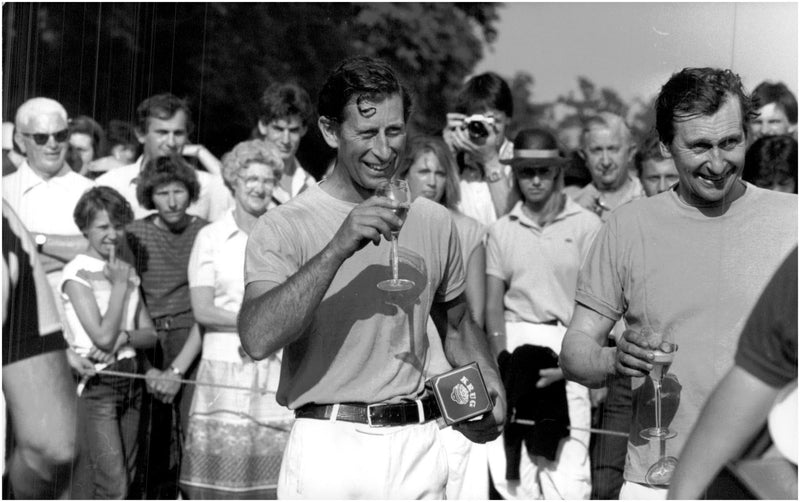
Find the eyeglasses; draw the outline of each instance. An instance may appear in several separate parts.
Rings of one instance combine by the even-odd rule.
[[[69,130],[65,128],[66,129],[61,130],[54,133],[21,133],[23,136],[32,138],[37,145],[42,146],[48,143],[50,137],[52,136],[57,143],[62,143],[68,140],[69,136]]]
[[[536,177],[543,178],[549,178],[554,176],[557,172],[557,167],[551,166],[539,167],[523,166],[514,169],[519,178],[532,178]]]
[[[264,178],[256,176],[247,176],[249,177],[238,176],[244,183],[245,187],[249,188],[253,188],[260,185],[263,186],[274,187],[276,183],[275,178]]]

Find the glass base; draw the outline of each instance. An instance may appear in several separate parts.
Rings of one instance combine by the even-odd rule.
[[[652,428],[647,428],[640,431],[640,436],[644,439],[668,439],[673,438],[677,436],[676,432],[664,427],[660,428],[654,427],[650,427]]]
[[[646,473],[645,480],[651,487],[664,487],[669,485],[670,481],[678,462],[675,457],[670,456],[668,457],[663,457],[649,468],[648,472]]]
[[[414,282],[406,279],[389,279],[380,282],[377,286],[380,290],[391,292],[403,291],[411,289],[414,285]]]

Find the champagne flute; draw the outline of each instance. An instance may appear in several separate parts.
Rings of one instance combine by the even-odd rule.
[[[376,189],[375,195],[383,196],[401,203],[401,207],[393,211],[404,223],[410,206],[410,193],[407,181],[403,180],[391,180]],[[392,272],[392,279],[388,279],[380,282],[377,287],[382,290],[391,292],[402,291],[410,289],[414,286],[414,281],[399,278],[399,267],[398,244],[399,230],[392,232],[391,251],[390,261]]]
[[[662,426],[662,382],[674,359],[678,346],[673,342],[672,335],[644,327],[641,332],[645,335],[652,346],[656,344],[656,348],[652,350],[654,358],[651,362],[653,367],[649,376],[655,391],[655,426],[644,429],[640,432],[640,436],[645,439],[655,438],[660,439],[667,439],[675,437],[677,433],[667,428]]]

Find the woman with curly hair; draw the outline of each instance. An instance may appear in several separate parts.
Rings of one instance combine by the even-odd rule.
[[[223,177],[235,200],[235,208],[222,218],[201,230],[194,245],[189,264],[190,295],[196,319],[204,329],[202,353],[197,379],[201,382],[229,387],[198,386],[191,407],[181,475],[181,489],[191,498],[235,499],[276,498],[277,481],[284,448],[293,416],[292,412],[278,404],[275,397],[280,372],[281,352],[260,361],[253,361],[242,350],[237,331],[237,318],[244,292],[244,259],[248,235],[258,219],[271,206],[273,191],[281,178],[283,162],[277,149],[266,141],[252,140],[237,144],[223,159]]]
[[[144,299],[158,333],[159,343],[144,363],[148,394],[143,407],[143,435],[139,487],[147,487],[147,498],[175,497],[177,493],[182,433],[185,429],[193,386],[182,386],[181,379],[194,379],[197,355],[200,350],[200,338],[191,306],[187,273],[190,253],[198,232],[209,222],[186,212],[189,205],[198,198],[200,187],[195,171],[181,156],[174,155],[149,160],[137,180],[137,200],[142,207],[156,212],[133,222],[127,227],[127,243],[132,255],[131,261],[141,278]]]

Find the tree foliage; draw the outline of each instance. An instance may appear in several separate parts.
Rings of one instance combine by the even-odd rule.
[[[151,94],[168,91],[191,100],[197,129],[197,139],[219,155],[249,135],[255,123],[258,98],[269,83],[292,79],[307,89],[313,98],[333,65],[345,57],[359,54],[380,56],[396,67],[417,96],[413,127],[430,133],[442,127],[448,104],[481,57],[484,44],[495,40],[498,4],[488,3],[49,3],[43,4],[5,3],[4,8],[3,45],[4,120],[12,120],[15,108],[32,96],[50,96],[62,102],[72,116],[86,113],[105,125],[112,118],[131,120],[137,103]],[[324,147],[314,127],[301,146],[300,159],[318,175],[324,167]]]

